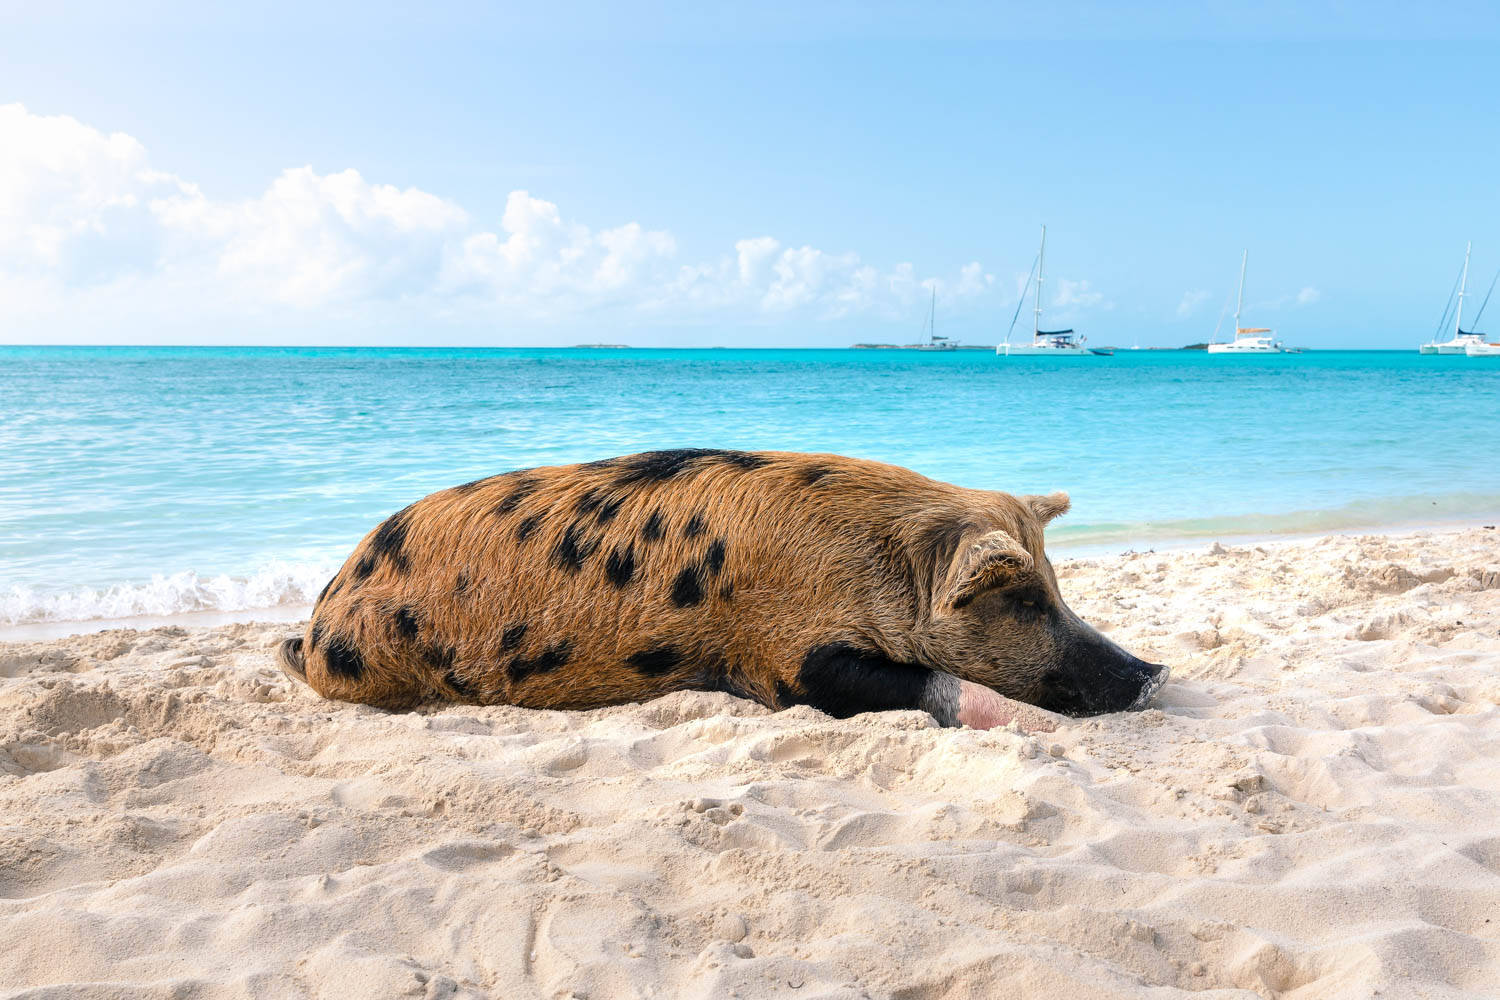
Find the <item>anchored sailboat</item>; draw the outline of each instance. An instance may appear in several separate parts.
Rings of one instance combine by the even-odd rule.
[[[1477,349],[1472,353],[1476,356],[1483,356],[1492,353],[1487,349],[1494,345],[1486,345],[1481,334],[1474,331],[1463,331],[1462,324],[1464,300],[1467,295],[1467,280],[1472,246],[1471,242],[1466,244],[1465,259],[1459,278],[1452,338],[1446,341],[1439,341],[1437,337],[1446,324],[1449,310],[1454,308],[1454,299],[1452,293],[1438,326],[1438,332],[1430,342],[1420,345],[1419,353],[1426,355],[1461,355],[1470,353],[1470,347]],[[1490,296],[1486,295],[1485,301],[1472,321],[1476,324]]]
[[[929,336],[926,344],[917,344],[917,349],[927,351],[950,351],[957,350],[959,345],[956,339],[941,335],[935,334],[935,319],[936,289],[934,284],[932,291],[932,295],[929,316],[924,323],[923,332]]]
[[[1240,326],[1248,251],[1242,252],[1242,263],[1236,309],[1234,316],[1235,334],[1233,340],[1226,342],[1212,342],[1207,345],[1207,352],[1212,353],[1280,353],[1284,351],[1283,345],[1271,337],[1274,332],[1271,328],[1244,328]]]
[[[1067,356],[1088,356],[1107,352],[1091,350],[1084,345],[1086,338],[1076,337],[1072,329],[1045,331],[1040,328],[1046,226],[1042,226],[1041,243],[1034,270],[1036,281],[1033,336],[1031,344],[1011,344],[1011,338],[1021,306],[1020,302],[1005,341],[996,347],[996,353],[1000,355]],[[1026,289],[1023,287],[1021,298],[1023,303]],[[1028,287],[1032,277],[1028,274]]]

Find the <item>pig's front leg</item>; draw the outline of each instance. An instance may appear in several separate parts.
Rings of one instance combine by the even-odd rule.
[[[927,683],[919,706],[946,725],[962,725],[977,729],[1003,728],[1013,721],[1022,729],[1029,732],[1050,732],[1056,729],[1060,720],[1055,714],[1033,706],[1007,698],[987,687],[935,670]]]

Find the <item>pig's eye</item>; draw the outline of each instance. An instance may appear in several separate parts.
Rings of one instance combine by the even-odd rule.
[[[1023,592],[1013,595],[1011,600],[1016,613],[1028,617],[1037,614],[1042,606],[1041,597],[1033,592]]]

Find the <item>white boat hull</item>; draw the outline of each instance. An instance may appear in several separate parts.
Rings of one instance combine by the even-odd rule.
[[[1236,354],[1269,354],[1282,353],[1283,349],[1275,344],[1267,343],[1235,342],[1231,343],[1210,343],[1207,347],[1208,353],[1215,354],[1227,353]]]
[[[1481,338],[1476,336],[1465,334],[1464,336],[1445,342],[1431,342],[1421,345],[1418,351],[1422,354],[1451,355],[1465,355],[1471,346],[1485,346]]]
[[[1094,356],[1088,348],[1075,345],[1060,346],[1038,345],[1029,344],[1023,345],[1012,345],[1002,344],[997,346],[996,353],[1002,356],[1034,356],[1057,357],[1071,357]]]
[[[1468,357],[1500,357],[1500,343],[1481,343],[1471,343],[1466,346],[1465,352]]]

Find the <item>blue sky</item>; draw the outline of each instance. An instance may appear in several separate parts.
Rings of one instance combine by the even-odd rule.
[[[1241,248],[1251,251],[1246,319],[1303,345],[1409,347],[1431,335],[1469,238],[1480,295],[1500,264],[1500,149],[1494,71],[1500,15],[1483,5],[1431,5],[1414,15],[1393,4],[1142,7],[1107,4],[982,6],[557,4],[484,8],[440,4],[417,16],[379,5],[271,5],[228,13],[172,3],[134,5],[0,5],[0,164],[0,340],[30,342],[566,343],[840,345],[916,338],[930,284],[938,285],[941,328],[977,343],[1003,337],[1042,222],[1049,226],[1048,315],[1103,343],[1182,344],[1208,337],[1232,288]]]

